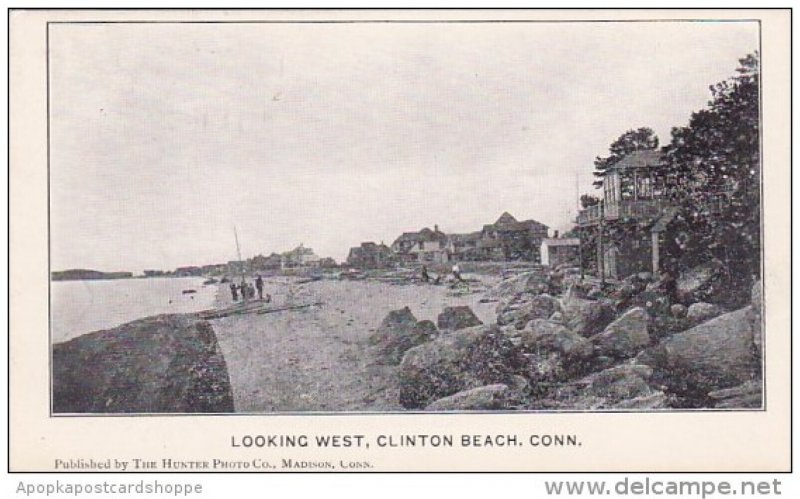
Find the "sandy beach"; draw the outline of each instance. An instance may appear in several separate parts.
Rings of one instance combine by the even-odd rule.
[[[447,305],[468,305],[484,323],[494,322],[496,303],[479,303],[482,293],[454,296],[449,287],[416,284],[396,285],[375,281],[323,280],[298,284],[294,278],[275,277],[265,280],[265,291],[271,294],[274,306],[294,305],[321,302],[319,306],[260,315],[254,314],[231,316],[211,321],[228,367],[236,412],[353,411],[385,411],[400,410],[395,382],[397,366],[380,365],[367,339],[389,311],[408,306],[417,319],[436,321],[438,315]],[[223,308],[233,302],[225,285],[220,285],[216,305]],[[491,284],[492,277],[480,276],[484,284]]]

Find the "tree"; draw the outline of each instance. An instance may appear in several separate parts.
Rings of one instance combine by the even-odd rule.
[[[757,52],[739,60],[738,75],[710,87],[712,96],[707,108],[693,113],[687,126],[673,129],[670,143],[663,149],[670,196],[679,208],[675,223],[666,236],[682,241],[668,255],[677,265],[688,266],[716,259],[724,264],[729,280],[726,284],[742,301],[752,282],[751,276],[759,276],[761,260],[759,110],[759,57]]]
[[[582,194],[580,197],[580,202],[582,209],[586,209],[592,206],[599,205],[600,201],[599,197],[587,194]]]
[[[646,127],[642,127],[635,130],[628,130],[612,143],[609,148],[610,155],[606,157],[596,157],[594,164],[595,170],[594,174],[597,178],[593,184],[597,188],[602,187],[602,180],[608,168],[632,152],[639,150],[654,149],[658,148],[659,144],[659,140],[652,129]]]

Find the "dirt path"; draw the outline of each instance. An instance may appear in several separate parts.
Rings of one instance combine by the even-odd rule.
[[[320,301],[325,305],[300,310],[258,315],[233,316],[211,321],[227,363],[237,412],[347,411],[389,411],[402,409],[397,402],[396,367],[378,364],[368,342],[369,335],[389,311],[408,305],[417,318],[434,320],[445,305],[468,304],[485,321],[493,319],[494,304],[478,304],[479,295],[449,296],[446,287],[408,285],[398,286],[376,282],[320,281],[298,285],[279,277],[266,282],[266,290],[271,294],[276,305],[294,305]],[[222,305],[230,298],[224,293],[220,293]]]

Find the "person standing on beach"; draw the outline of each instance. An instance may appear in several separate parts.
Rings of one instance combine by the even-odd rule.
[[[244,278],[243,277],[239,288],[244,302],[246,303],[248,300],[247,301],[248,295],[248,286]]]
[[[423,282],[427,283],[431,280],[430,279],[427,268],[424,264],[422,267],[421,276]]]
[[[235,283],[231,282],[230,287],[232,298],[234,302],[238,301],[238,296],[237,287]]]
[[[263,300],[263,282],[262,278],[259,273],[255,281],[255,285],[258,293],[259,300]]]
[[[452,270],[453,275],[457,282],[463,282],[463,280],[461,276],[459,265],[457,263],[453,265]]]

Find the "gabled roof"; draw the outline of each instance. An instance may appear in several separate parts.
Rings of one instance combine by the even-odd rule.
[[[542,229],[547,229],[547,226],[537,221],[531,219],[523,221],[517,221],[512,215],[505,211],[494,224],[484,224],[483,231],[496,229],[506,231],[522,231]]]
[[[504,212],[497,220],[494,224],[495,225],[506,225],[513,224],[517,223],[517,221],[510,213],[506,212]]]
[[[447,239],[447,235],[440,231],[434,231],[427,227],[426,227],[418,232],[405,232],[395,240],[395,243],[402,242],[416,242],[443,241]]]
[[[638,150],[628,154],[620,160],[609,167],[610,170],[620,170],[636,168],[653,168],[661,165],[663,157],[660,151],[656,149],[645,149],[643,150]]]

